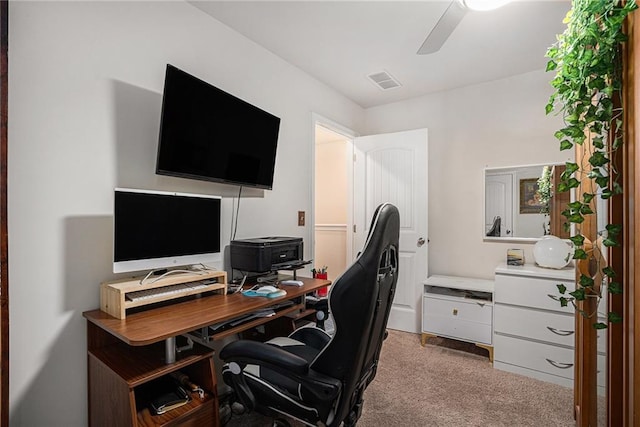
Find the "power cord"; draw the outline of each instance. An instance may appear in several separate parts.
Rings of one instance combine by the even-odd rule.
[[[235,240],[235,238],[237,230],[240,205],[240,203],[241,195],[243,187],[241,186],[240,185],[239,189],[235,211],[235,226],[234,223],[234,210],[232,206],[232,215],[231,228],[230,232],[231,240]]]
[[[209,266],[203,263],[196,263],[198,264],[194,264],[190,267],[194,270],[199,271],[217,271],[217,268]]]

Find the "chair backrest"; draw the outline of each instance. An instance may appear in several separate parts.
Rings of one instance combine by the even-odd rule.
[[[380,351],[386,331],[386,327],[397,281],[398,267],[398,253],[400,218],[396,207],[387,203],[379,206],[376,210],[365,246],[356,260],[333,284],[329,296],[330,312],[334,320],[335,332],[330,342],[312,363],[312,369],[343,381],[343,387],[341,399],[336,410],[335,419],[342,420],[349,411],[354,394],[359,390],[363,390],[375,375]]]

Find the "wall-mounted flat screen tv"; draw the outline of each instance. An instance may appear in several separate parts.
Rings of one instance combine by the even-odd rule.
[[[220,240],[220,197],[213,196],[132,189],[116,188],[114,196],[114,256],[113,269],[114,273],[181,267],[193,264],[207,264],[221,261]]]
[[[272,189],[280,119],[273,115],[173,66],[167,65],[165,79],[156,170],[157,174],[247,186],[265,189]]]

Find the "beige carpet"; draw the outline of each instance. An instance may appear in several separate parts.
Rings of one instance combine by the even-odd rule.
[[[425,347],[420,346],[418,335],[392,331],[383,346],[378,374],[365,393],[365,405],[359,426],[391,425],[424,426],[575,426],[572,413],[573,394],[571,389],[494,369],[486,356],[482,356],[461,350],[466,349],[476,352],[474,348],[460,342],[460,350],[449,348],[447,346],[458,342],[431,338]]]
[[[455,426],[520,427],[529,426],[544,427],[575,426],[572,411],[573,394],[572,389],[493,369],[486,355],[486,351],[465,343],[437,338],[430,339],[425,347],[421,347],[419,335],[391,330],[383,346],[377,376],[366,390],[363,413],[358,423],[359,427],[398,426],[425,426],[442,427]],[[234,417],[226,426],[266,426],[271,424],[254,414]]]

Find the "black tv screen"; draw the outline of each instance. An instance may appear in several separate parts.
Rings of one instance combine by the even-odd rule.
[[[273,115],[177,68],[168,64],[166,70],[156,170],[157,174],[211,181],[268,189],[272,188],[280,119]]]

